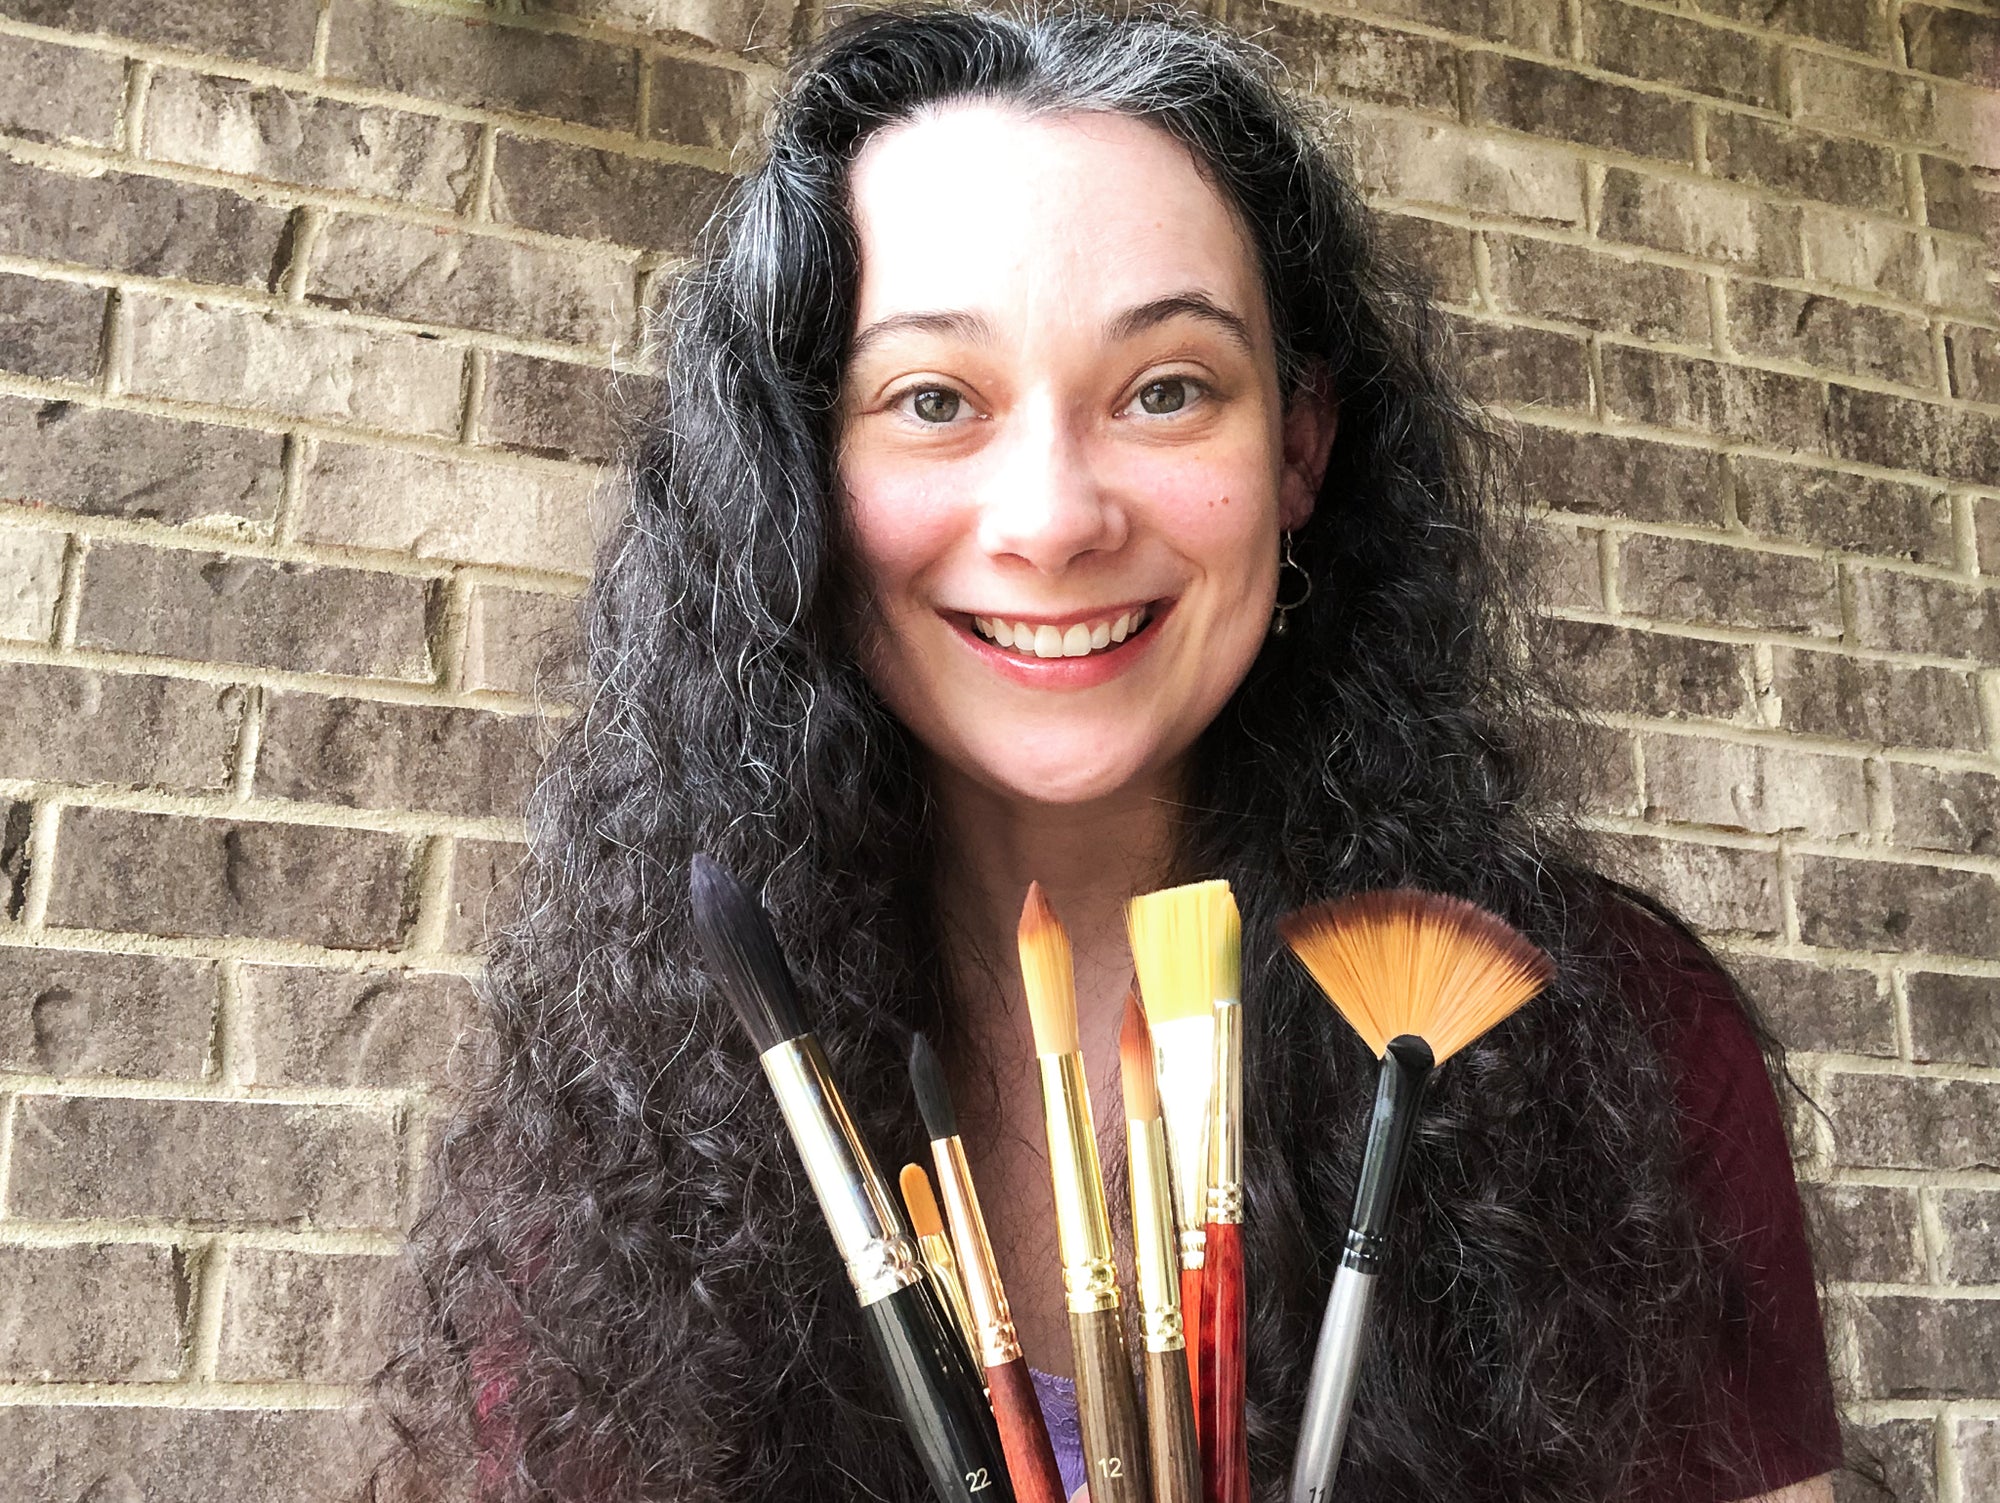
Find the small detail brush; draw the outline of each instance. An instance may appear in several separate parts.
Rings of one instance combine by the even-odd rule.
[[[1031,884],[1019,928],[1021,964],[1041,1075],[1059,1243],[1075,1361],[1078,1413],[1092,1503],[1146,1503],[1150,1496],[1146,1442],[1124,1338],[1111,1231],[1078,1032],[1070,941],[1038,884]]]
[[[1155,1074],[1153,1045],[1136,992],[1128,996],[1120,1039],[1120,1059],[1128,1137],[1128,1173],[1133,1214],[1132,1233],[1146,1385],[1146,1412],[1155,1503],[1198,1503],[1201,1491],[1201,1467],[1180,1307],[1179,1262],[1169,1190],[1167,1151]]]
[[[892,1395],[939,1503],[1010,1503],[1013,1497],[992,1415],[962,1341],[928,1282],[921,1256],[837,1089],[824,1051],[806,1027],[792,978],[762,905],[735,877],[707,856],[697,855],[690,866],[694,928],[711,972],[733,1006],[759,1057],[846,1269]]]
[[[1422,1093],[1433,1069],[1535,997],[1555,975],[1548,956],[1500,918],[1465,901],[1403,887],[1310,906],[1281,921],[1280,933],[1336,1008],[1381,1060],[1376,1098],[1350,1227],[1323,1318],[1289,1489],[1289,1503],[1329,1503],[1367,1340],[1367,1317],[1374,1289],[1387,1263],[1390,1224]]]
[[[992,1246],[957,1126],[955,1112],[941,1066],[927,1039],[920,1033],[913,1037],[909,1071],[931,1146],[939,1187],[974,1323],[977,1360],[983,1368],[1008,1469],[1018,1503],[1066,1503],[1059,1472],[1037,1394],[1011,1316]]]
[[[1208,899],[1210,906],[1204,929],[1215,1019],[1214,1069],[1209,1115],[1205,1261],[1198,1345],[1198,1409],[1203,1461],[1203,1493],[1206,1503],[1249,1503],[1246,1396],[1247,1305],[1242,1237],[1243,1023],[1240,996],[1240,916],[1233,896],[1225,884]]]
[[[906,1164],[899,1177],[899,1188],[933,1284],[964,1339],[968,1355],[977,1361],[977,1342],[957,1263],[928,1175],[920,1164]]]
[[[1215,880],[1166,889],[1132,899],[1127,908],[1128,934],[1155,1055],[1158,1087],[1169,1153],[1175,1219],[1180,1236],[1181,1306],[1188,1347],[1190,1378],[1199,1412],[1198,1342],[1205,1247],[1208,1114],[1214,1067],[1216,978],[1212,975],[1214,948],[1207,937],[1218,893],[1227,893],[1227,882]]]

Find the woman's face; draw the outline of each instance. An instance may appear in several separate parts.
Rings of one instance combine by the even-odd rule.
[[[859,653],[872,684],[930,752],[975,782],[1013,798],[1068,805],[1166,781],[1247,672],[1270,626],[1281,533],[1306,521],[1334,432],[1330,404],[1306,400],[1281,410],[1272,335],[1251,240],[1185,148],[1158,127],[1109,113],[1033,118],[997,105],[965,103],[875,135],[854,162],[850,187],[862,254],[855,343],[843,390],[838,476],[865,601]]]

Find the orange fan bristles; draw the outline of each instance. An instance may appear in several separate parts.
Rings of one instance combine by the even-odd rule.
[[[1079,1047],[1072,950],[1069,938],[1038,882],[1031,882],[1018,929],[1018,943],[1026,996],[1038,1056],[1074,1053]]]
[[[1468,901],[1405,887],[1361,894],[1304,908],[1280,921],[1280,933],[1326,995],[1379,1058],[1392,1038],[1409,1033],[1424,1037],[1439,1065],[1530,1000],[1554,978],[1550,957],[1503,920]]]

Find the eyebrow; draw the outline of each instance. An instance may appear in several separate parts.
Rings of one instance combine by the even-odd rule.
[[[1189,290],[1160,297],[1127,309],[1107,321],[1103,334],[1112,342],[1123,341],[1176,318],[1191,317],[1216,327],[1247,356],[1256,353],[1248,322],[1201,291]],[[848,359],[855,360],[894,335],[907,331],[929,332],[976,344],[992,343],[992,326],[977,313],[955,311],[913,311],[889,315],[871,324],[855,336]]]

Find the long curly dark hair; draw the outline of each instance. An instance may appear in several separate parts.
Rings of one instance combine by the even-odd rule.
[[[891,1164],[924,1152],[902,1061],[912,1028],[949,1031],[954,986],[932,882],[941,853],[919,757],[858,669],[834,484],[835,410],[859,275],[846,169],[872,132],[972,95],[1033,112],[1122,111],[1178,137],[1254,233],[1287,397],[1314,359],[1330,369],[1342,416],[1326,482],[1295,550],[1315,586],[1197,746],[1195,788],[1177,822],[1184,875],[1228,877],[1243,908],[1249,1097],[1246,1173],[1251,1449],[1259,1499],[1281,1494],[1314,1337],[1349,1211],[1375,1064],[1280,949],[1274,921],[1303,901],[1405,882],[1477,900],[1522,928],[1559,961],[1555,986],[1439,1074],[1420,1130],[1342,1477],[1352,1500],[1572,1503],[1636,1496],[1722,1427],[1701,1423],[1701,1398],[1723,1308],[1716,1253],[1678,1176],[1672,1083],[1644,1010],[1623,1003],[1596,914],[1602,890],[1568,796],[1570,711],[1542,676],[1496,493],[1495,443],[1453,375],[1447,335],[1419,284],[1382,251],[1320,112],[1289,95],[1271,58],[1213,22],[1156,8],[1114,17],[1072,6],[1017,17],[902,4],[842,23],[797,62],[768,125],[768,152],[713,216],[670,309],[665,393],[628,466],[629,500],[603,547],[587,602],[579,698],[534,794],[519,912],[495,937],[481,986],[483,1061],[438,1145],[433,1202],[415,1237],[421,1282],[383,1386],[405,1444],[394,1464],[420,1496],[477,1479],[489,1499],[922,1499],[926,1488],[873,1374],[855,1307],[754,1055],[693,950],[686,892],[689,857],[705,850],[760,885],[861,1130]]]

